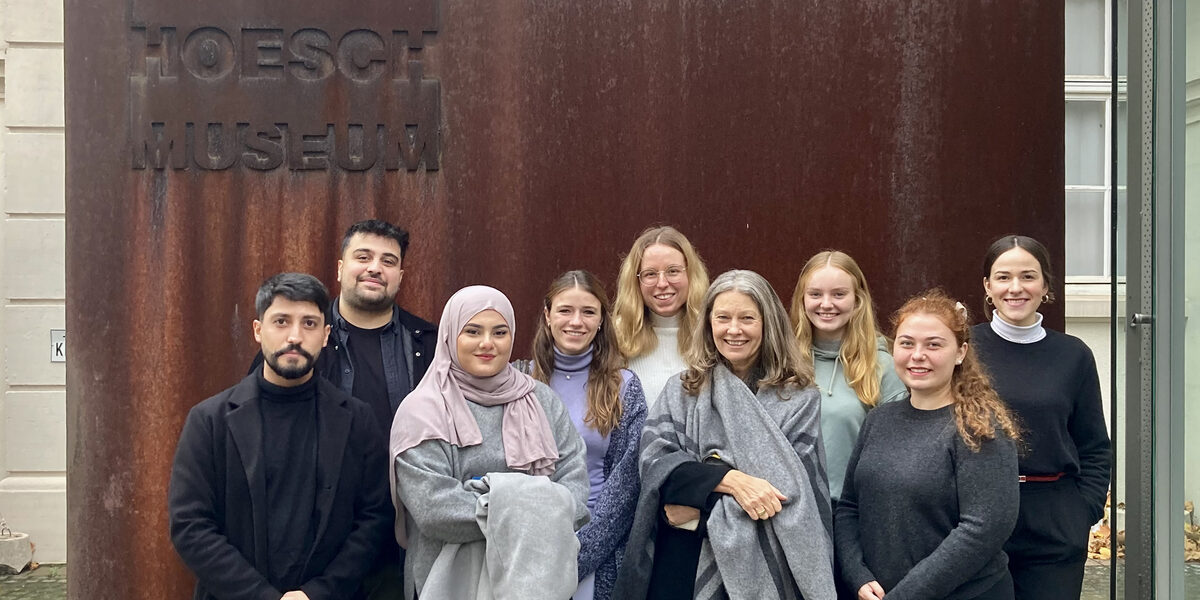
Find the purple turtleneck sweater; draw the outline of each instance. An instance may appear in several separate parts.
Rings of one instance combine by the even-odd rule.
[[[590,490],[587,505],[591,512],[605,484],[604,461],[609,445],[609,436],[603,436],[584,422],[587,409],[586,389],[590,365],[592,358],[592,350],[590,346],[586,351],[578,355],[565,355],[555,348],[555,369],[550,378],[549,385],[561,398],[575,427],[580,434],[586,446],[586,463],[589,476]]]

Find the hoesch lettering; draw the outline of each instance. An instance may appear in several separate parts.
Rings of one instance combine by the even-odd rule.
[[[440,81],[425,75],[424,54],[429,31],[377,31],[361,28],[334,32],[309,26],[290,30],[270,27],[230,29],[205,25],[185,31],[175,27],[134,25],[130,40],[131,155],[133,168],[221,170],[240,167],[260,171],[286,167],[293,170],[438,170],[440,151]]]

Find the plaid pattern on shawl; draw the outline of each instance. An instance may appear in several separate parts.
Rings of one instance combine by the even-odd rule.
[[[835,599],[831,504],[819,435],[820,396],[815,386],[804,390],[764,388],[755,396],[746,385],[723,365],[717,365],[698,396],[686,396],[678,376],[674,377],[647,419],[641,446],[642,489],[624,564],[613,598],[644,599],[652,570],[655,532],[660,509],[659,490],[676,466],[715,455],[734,468],[770,482],[788,498],[779,514],[766,521],[752,521],[731,496],[724,496],[710,513],[695,578],[696,599]]]

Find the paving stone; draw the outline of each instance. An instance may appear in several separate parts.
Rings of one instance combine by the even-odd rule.
[[[61,565],[42,565],[35,569],[28,570],[15,575],[0,576],[0,600],[66,600],[67,594],[67,566]]]

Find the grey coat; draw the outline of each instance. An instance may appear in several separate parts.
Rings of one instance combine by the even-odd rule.
[[[404,503],[408,546],[404,568],[405,596],[411,600],[415,591],[426,597],[422,590],[429,572],[444,544],[451,543],[462,544],[486,539],[476,518],[476,506],[479,493],[464,488],[463,484],[475,477],[512,471],[506,464],[501,429],[504,406],[489,407],[469,402],[468,406],[483,436],[482,444],[461,448],[440,440],[427,440],[399,454],[394,464],[399,498]],[[557,444],[559,459],[550,480],[566,487],[575,501],[573,520],[576,530],[587,522],[589,515],[586,503],[589,491],[584,444],[562,403],[547,385],[537,382],[534,393],[542,406]],[[573,568],[576,558],[573,553],[562,560]]]

